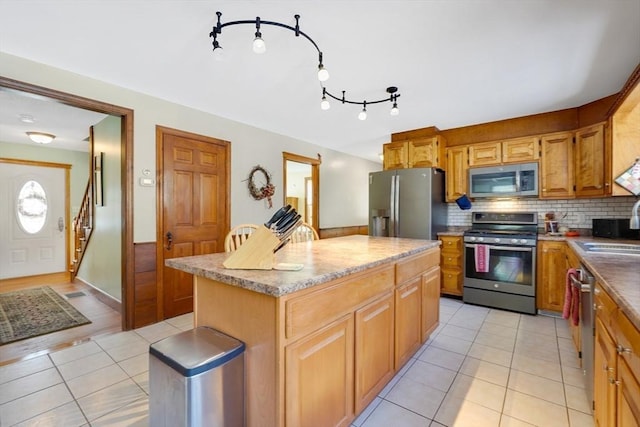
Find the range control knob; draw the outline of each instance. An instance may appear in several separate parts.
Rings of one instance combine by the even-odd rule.
[[[494,238],[494,241],[495,243],[499,243],[501,241],[500,238]]]
[[[518,239],[511,239],[511,243],[516,244],[518,243]]]
[[[478,240],[480,242],[484,241],[484,238],[482,237],[478,237],[477,241]]]
[[[473,242],[474,241],[476,241],[476,237],[475,236],[471,236],[470,238],[469,236],[469,240]]]
[[[523,244],[527,243],[527,240],[525,239],[520,239],[520,243]]]

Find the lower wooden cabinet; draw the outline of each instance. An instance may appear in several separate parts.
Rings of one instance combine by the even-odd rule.
[[[616,386],[616,348],[615,343],[600,318],[596,318],[596,338],[594,348],[594,417],[595,425],[600,427],[615,426]]]
[[[617,426],[622,427],[636,427],[640,425],[640,384],[634,375],[632,370],[624,360],[620,360],[619,365],[618,395],[617,404]]]
[[[353,316],[348,315],[317,332],[286,347],[286,380],[285,385],[286,425],[291,426],[310,426],[315,425],[338,426],[348,426],[354,413],[353,400],[353,382],[354,350],[353,346],[354,326]]]
[[[394,374],[394,294],[390,292],[381,298],[356,311],[355,316],[355,413],[362,411],[384,387]]]
[[[566,280],[567,264],[565,251],[566,243],[562,241],[538,241],[538,247],[536,293],[536,301],[538,310],[547,310],[551,311],[562,312],[563,308],[566,285]]]
[[[449,295],[462,296],[464,279],[463,274],[463,236],[439,236],[439,240],[442,242],[441,247],[441,258],[440,262],[441,268],[441,293]]]
[[[594,355],[594,419],[597,427],[638,427],[640,423],[640,332],[597,282],[595,303],[596,309],[596,329]]]

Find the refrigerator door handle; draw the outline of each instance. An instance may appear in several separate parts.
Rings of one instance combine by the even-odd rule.
[[[395,202],[394,204],[395,196],[395,180],[396,176],[394,174],[391,178],[390,198],[389,202],[390,210],[389,227],[390,233],[390,237],[393,237],[395,230],[395,217],[396,219],[395,210]]]
[[[400,178],[396,173],[395,178],[395,198],[394,202],[395,210],[395,220],[394,237],[399,237],[400,213],[400,207],[399,203],[400,197]]]

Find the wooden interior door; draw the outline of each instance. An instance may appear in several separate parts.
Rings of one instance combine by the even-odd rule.
[[[224,251],[224,239],[230,225],[230,212],[228,196],[230,187],[229,181],[230,165],[229,142],[157,126],[158,159],[161,181],[158,187],[161,218],[158,222],[158,247],[159,301],[162,301],[162,312],[159,318],[165,319],[193,311],[193,275],[163,266],[165,259],[195,255],[199,255]]]

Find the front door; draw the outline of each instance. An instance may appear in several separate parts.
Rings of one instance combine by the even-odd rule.
[[[67,209],[68,165],[29,162],[7,161],[0,160],[0,243],[0,279],[63,272],[67,270]]]
[[[228,202],[230,165],[229,142],[161,127],[157,127],[157,139],[162,180],[159,184],[159,197],[162,209],[158,240],[159,256],[159,271],[162,281],[163,319],[169,318],[193,311],[193,275],[163,266],[165,259],[195,255],[199,255],[224,251],[224,238],[229,229],[230,211]]]

